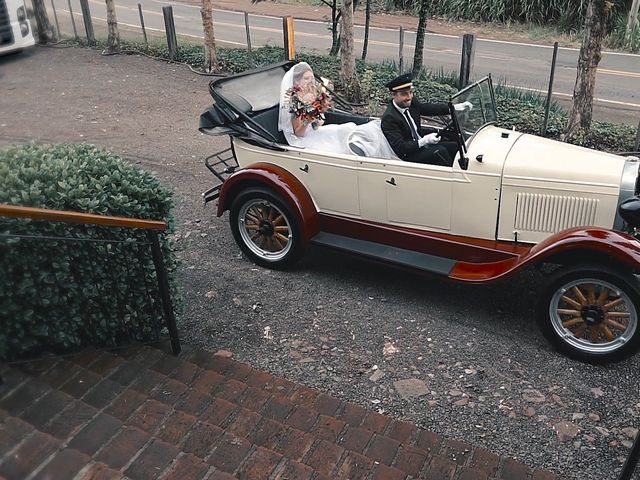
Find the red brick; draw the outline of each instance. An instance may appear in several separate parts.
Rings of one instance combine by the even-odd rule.
[[[110,379],[117,382],[124,386],[128,386],[129,385],[142,374],[146,374],[144,368],[137,364],[129,362],[125,362],[118,368],[112,372],[109,376]]]
[[[74,401],[72,397],[62,392],[56,390],[52,390],[45,395],[30,408],[25,411],[21,416],[22,419],[28,422],[40,430],[53,418],[64,410],[69,403]]]
[[[96,349],[92,347],[89,347],[78,353],[69,358],[73,362],[84,367],[88,366],[98,359],[102,355],[102,351]]]
[[[349,452],[349,453],[344,460],[336,475],[336,478],[343,478],[351,480],[363,480],[367,479],[375,463],[371,459],[354,452]]]
[[[247,387],[247,385],[243,383],[232,379],[225,382],[221,385],[216,393],[216,397],[224,399],[228,401],[236,403]]]
[[[560,480],[559,476],[550,472],[541,470],[536,470],[533,475],[532,480]]]
[[[403,445],[397,455],[394,466],[412,476],[417,476],[425,463],[428,455],[426,451],[418,448]]]
[[[400,445],[397,441],[387,437],[379,435],[374,435],[374,436],[366,450],[365,455],[374,460],[389,466],[391,465]]]
[[[234,476],[225,472],[219,470],[215,470],[208,478],[207,476],[207,480],[236,480],[238,479]]]
[[[446,456],[450,460],[460,465],[465,465],[469,456],[471,455],[472,446],[464,442],[452,439],[445,440],[445,443],[441,455]]]
[[[336,417],[342,420],[354,427],[358,427],[361,423],[367,413],[367,410],[360,406],[350,403],[345,403],[344,410]]]
[[[391,425],[387,431],[386,436],[387,436],[402,443],[410,443],[412,438],[416,435],[418,430],[416,426],[410,423],[396,420],[394,420]]]
[[[81,480],[120,480],[124,477],[120,472],[116,471],[101,463],[93,463],[88,466],[86,470],[84,470],[79,478]]]
[[[129,427],[125,426],[99,453],[95,458],[110,467],[117,470],[123,467],[148,441],[151,438],[150,435],[143,431],[134,427]]]
[[[151,397],[161,402],[172,406],[179,400],[183,393],[187,390],[187,386],[180,382],[167,378],[165,382],[156,389],[151,395]]]
[[[269,399],[271,395],[267,392],[263,390],[256,388],[252,387],[248,387],[244,392],[244,394],[241,399],[237,403],[248,410],[259,411]]]
[[[97,413],[96,409],[79,401],[73,400],[70,405],[57,416],[56,416],[41,430],[59,439],[65,439],[75,432],[83,425],[91,420]]]
[[[191,389],[189,389],[176,404],[175,408],[186,412],[187,413],[198,416],[211,404],[212,398],[210,395]]]
[[[219,469],[232,474],[239,466],[251,448],[251,444],[247,440],[238,438],[228,434],[225,434],[220,441],[215,449],[207,460],[211,464]]]
[[[476,448],[472,456],[469,466],[471,468],[484,471],[489,476],[493,476],[497,470],[500,460],[499,456],[483,448]]]
[[[67,448],[56,454],[54,458],[44,467],[34,479],[35,480],[66,479],[71,479],[89,462],[90,457],[76,450]]]
[[[192,453],[201,458],[205,458],[217,444],[224,434],[223,430],[216,426],[208,423],[201,422],[197,422],[182,446],[182,450],[185,452]]]
[[[282,455],[259,446],[243,464],[236,475],[241,480],[268,479],[275,468],[279,463],[282,457]]]
[[[157,437],[167,442],[178,446],[196,422],[198,418],[179,411],[175,411],[167,419],[156,434]]]
[[[310,466],[322,474],[329,476],[340,460],[345,450],[341,447],[321,439],[314,447],[312,452],[305,461],[304,463]]]
[[[334,443],[346,425],[346,423],[333,417],[325,415],[320,415],[317,423],[312,433],[318,438],[327,440]]]
[[[335,414],[342,402],[335,398],[324,394],[320,394],[315,400],[314,404],[314,408],[321,414],[331,416],[335,416]]]
[[[130,388],[137,390],[142,393],[148,395],[151,390],[165,381],[167,377],[156,372],[149,370],[145,370],[142,375],[138,376],[130,385]]]
[[[431,454],[439,452],[443,440],[442,436],[430,431],[424,430],[420,430],[417,437],[415,445]]]
[[[247,378],[245,381],[246,384],[253,387],[259,388],[263,387],[268,384],[273,380],[273,376],[267,372],[254,370]]]
[[[215,372],[205,370],[198,378],[196,378],[192,384],[192,388],[198,391],[203,393],[210,394],[214,392],[220,384],[224,382],[225,378],[221,375]]]
[[[59,447],[60,441],[46,434],[36,431],[15,451],[0,464],[0,475],[3,475],[10,479],[22,479],[27,477],[29,473],[37,467],[50,455]]]
[[[17,416],[35,401],[50,390],[49,386],[41,382],[31,379],[20,386],[11,394],[0,401],[0,407],[12,415]]]
[[[226,372],[233,364],[238,363],[229,358],[218,355],[214,355],[208,352],[208,358],[204,359],[202,367],[215,371],[222,374]],[[193,362],[197,364],[197,362]]]
[[[488,480],[489,478],[485,471],[468,468],[462,467],[461,471],[457,479],[458,480]]]
[[[107,352],[103,352],[90,366],[89,369],[95,373],[103,377],[108,375],[112,372],[124,362],[125,362],[125,359],[119,356],[111,354]]]
[[[298,386],[289,396],[290,400],[296,405],[313,406],[316,399],[319,395],[318,391],[308,387],[304,386]]]
[[[191,385],[196,378],[201,374],[202,370],[201,368],[191,363],[187,362],[181,362],[177,369],[168,375],[172,379],[179,381],[187,385]]]
[[[98,409],[102,409],[111,403],[118,395],[122,391],[124,387],[118,383],[108,379],[104,379],[87,393],[82,399],[82,401]]]
[[[195,349],[188,353],[185,357],[186,360],[192,363],[206,368],[206,364],[211,361],[212,356],[213,356],[211,352],[205,350],[199,349]]]
[[[317,411],[304,406],[296,406],[290,416],[285,421],[285,423],[296,429],[309,432],[315,424],[318,417]]]
[[[291,394],[291,392],[298,386],[294,383],[289,381],[282,378],[274,377],[273,378],[270,383],[266,386],[264,388],[269,391],[273,394],[278,396],[285,397]]]
[[[201,480],[209,470],[210,466],[199,458],[191,454],[185,454],[179,457],[163,480]]]
[[[426,470],[426,478],[437,480],[449,480],[453,478],[456,472],[457,464],[441,456],[433,456]]]
[[[383,434],[386,428],[392,420],[388,416],[377,413],[370,410],[360,426],[360,428],[364,428],[373,431],[377,433]]]
[[[225,400],[221,399],[215,398],[211,404],[200,416],[202,420],[221,426],[225,426],[228,420],[239,407]]]
[[[311,447],[314,442],[315,438],[309,434],[296,429],[290,429],[286,438],[276,447],[274,449],[286,457],[299,462],[304,457]]]
[[[243,382],[247,378],[253,373],[253,368],[246,364],[238,362],[233,362],[230,366],[225,372],[225,377],[237,380]]]
[[[125,422],[137,408],[145,402],[146,397],[136,390],[130,389],[126,389],[115,398],[112,402],[105,410],[105,412]]]
[[[0,424],[0,459],[17,445],[28,435],[34,430],[32,426],[25,422],[17,418],[9,417]]]
[[[345,448],[359,453],[363,453],[365,448],[373,436],[373,431],[352,427],[351,427],[342,435],[339,443]]]
[[[288,416],[291,411],[293,407],[291,403],[287,400],[277,396],[272,396],[262,409],[262,415],[267,418],[270,418],[277,421],[281,422]]]
[[[72,377],[81,370],[79,366],[71,362],[62,360],[57,362],[51,369],[41,374],[39,379],[51,386],[53,388],[58,388]]]
[[[147,400],[130,418],[127,423],[150,433],[154,432],[162,422],[171,409],[170,407],[155,400]]]
[[[163,356],[149,368],[161,374],[168,376],[175,370],[176,370],[183,361],[173,356]]]
[[[146,479],[157,478],[158,474],[164,470],[178,454],[177,448],[160,440],[155,440],[148,445],[136,459],[127,469],[124,474],[132,478],[144,478]]]
[[[122,424],[119,420],[107,414],[100,413],[93,419],[72,438],[68,445],[70,448],[74,448],[91,456],[101,447],[121,428]]]
[[[314,472],[312,468],[303,464],[291,460],[287,460],[287,461],[283,469],[276,476],[273,480],[310,480]]]
[[[92,372],[85,370],[81,370],[77,375],[60,387],[61,390],[70,395],[78,399],[85,395],[87,391],[94,387],[102,378],[98,375]]]
[[[371,480],[405,480],[407,476],[404,472],[395,468],[387,466],[383,464],[377,464],[375,467],[374,473]],[[428,477],[424,477],[430,480],[439,480],[439,479]]]
[[[252,441],[254,444],[259,445],[272,450],[279,444],[281,440],[287,436],[288,430],[284,425],[269,419],[264,419],[251,435],[248,436],[248,440]]]
[[[527,479],[528,477],[529,468],[522,463],[515,460],[515,459],[508,458],[503,461],[501,472],[502,470],[502,473],[500,478],[504,480],[518,480]]]
[[[247,437],[250,432],[255,428],[262,418],[259,414],[240,408],[238,413],[232,422],[225,430],[238,437]]]

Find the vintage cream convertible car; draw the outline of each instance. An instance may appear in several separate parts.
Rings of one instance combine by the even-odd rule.
[[[336,155],[287,145],[277,127],[280,81],[293,62],[287,62],[213,81],[209,89],[216,103],[200,116],[200,130],[205,133],[230,135],[232,147],[209,157],[205,163],[221,182],[203,194],[205,202],[218,198],[218,217],[229,209],[232,234],[243,252],[261,267],[283,268],[297,259],[307,244],[318,244],[441,275],[460,282],[487,283],[513,275],[525,267],[544,263],[555,265],[541,294],[537,318],[543,333],[554,346],[571,357],[590,362],[617,361],[634,353],[640,345],[638,314],[640,307],[640,243],[635,228],[640,226],[639,159],[595,151],[495,126],[496,114],[491,78],[486,78],[457,93],[450,101],[451,121],[442,132],[459,143],[459,152],[453,167],[434,166],[352,155]],[[371,119],[336,110],[327,114],[327,123],[366,122]],[[451,105],[469,100],[475,107],[470,111],[456,113]]]

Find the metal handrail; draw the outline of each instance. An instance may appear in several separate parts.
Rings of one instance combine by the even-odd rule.
[[[76,224],[105,226],[146,230],[150,246],[163,307],[166,326],[169,333],[172,351],[176,355],[180,353],[181,349],[173,307],[171,302],[169,282],[161,247],[157,233],[167,230],[167,222],[158,220],[147,220],[115,216],[108,216],[68,211],[45,209],[4,204],[0,204],[0,216]]]

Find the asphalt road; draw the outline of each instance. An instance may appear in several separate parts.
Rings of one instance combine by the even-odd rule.
[[[573,361],[554,352],[535,326],[534,311],[544,274],[532,271],[503,283],[481,287],[461,285],[318,248],[309,248],[301,262],[288,272],[262,270],[242,256],[230,233],[227,216],[216,218],[214,205],[202,206],[200,193],[211,186],[213,178],[203,165],[203,157],[229,146],[227,137],[208,137],[197,132],[198,115],[212,102],[207,92],[208,78],[192,74],[187,68],[132,55],[102,56],[98,52],[82,48],[39,49],[0,59],[0,83],[5,94],[0,96],[0,145],[21,142],[89,142],[106,147],[156,175],[175,192],[175,239],[182,262],[179,275],[186,306],[179,325],[182,341],[207,348],[231,350],[240,361],[361,405],[517,459],[535,467],[548,468],[572,480],[615,480],[640,422],[638,390],[639,355],[613,366],[592,366]],[[412,378],[424,381],[429,392],[418,399],[402,400],[393,383]]]
[[[521,88],[547,93],[553,47],[484,39],[478,39],[476,47],[474,73],[477,78],[490,73],[499,81]],[[633,119],[640,117],[640,55],[605,52],[598,68],[596,102],[606,107],[624,110],[628,123],[634,124]],[[152,33],[164,32],[162,6],[172,5],[176,30],[180,36],[202,38],[200,10],[198,6],[155,0],[141,0],[146,27]],[[459,68],[462,37],[437,34],[427,34],[424,62],[431,69],[456,72]],[[216,10],[214,16],[216,40],[221,46],[246,47],[246,35],[243,12]],[[320,17],[317,21],[295,20],[295,47],[327,52],[331,43],[331,36],[326,24]],[[557,99],[571,98],[575,81],[578,50],[573,48],[559,48],[554,90]],[[371,28],[367,59],[371,61],[391,60],[398,61],[399,49],[399,34],[397,29]],[[282,18],[253,15],[249,16],[252,46],[282,45]],[[140,32],[140,22],[136,0],[119,0],[115,3],[120,28]],[[63,30],[70,32],[68,0],[54,0]],[[96,25],[106,23],[105,3],[100,0],[88,0]],[[403,54],[406,62],[411,61],[415,39],[415,32],[406,31]],[[79,0],[71,0],[78,29],[83,29]],[[361,50],[364,28],[356,25],[356,51]]]

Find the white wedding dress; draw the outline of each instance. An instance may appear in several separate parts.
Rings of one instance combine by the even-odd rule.
[[[293,78],[296,67],[309,68],[307,64],[301,62],[285,73],[281,85],[280,109],[278,127],[283,133],[289,145],[322,151],[327,153],[348,154],[355,154],[358,149],[368,157],[388,159],[398,159],[381,130],[381,123],[379,119],[373,120],[365,124],[357,125],[351,122],[342,124],[321,125],[316,129],[309,127],[303,137],[295,135],[292,122],[293,114],[289,112],[289,108],[287,104],[287,91],[293,87]],[[348,145],[355,145],[356,151],[352,150]]]

